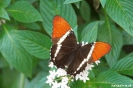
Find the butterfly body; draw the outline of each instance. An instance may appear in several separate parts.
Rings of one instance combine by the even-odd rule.
[[[74,75],[78,74],[83,71],[84,71],[87,65],[91,64],[96,61],[101,57],[110,51],[111,47],[109,44],[103,42],[99,42],[87,43],[81,42],[83,43],[78,43],[75,36],[73,31],[69,24],[61,17],[56,15],[53,21],[53,25],[52,40],[53,46],[52,44],[51,51],[51,60],[49,61],[53,62],[56,67],[59,68],[65,69],[67,72],[67,74]]]

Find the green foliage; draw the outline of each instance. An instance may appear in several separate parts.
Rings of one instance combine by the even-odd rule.
[[[11,1],[12,0],[0,0],[0,8],[4,8],[8,6]]]
[[[5,9],[4,8],[0,8],[0,17],[5,19],[10,20],[10,19]]]
[[[123,88],[133,88],[133,21],[132,23],[133,17],[133,0],[94,0],[100,3],[100,8],[96,10],[91,4],[97,4],[91,0],[0,0],[0,88],[52,88],[47,84],[45,83],[47,79],[47,75],[49,74],[49,70],[48,63],[50,59],[50,48],[52,43],[50,38],[52,31],[52,21],[55,15],[59,15],[66,19],[73,29],[77,39],[81,42],[83,41],[91,43],[97,41],[105,42],[109,43],[112,47],[111,51],[104,57],[100,59],[101,63],[95,66],[92,71],[89,71],[89,79],[85,84],[81,81],[75,81],[70,84],[70,88],[118,88],[116,87]]]
[[[15,20],[26,23],[29,23],[37,21],[42,21],[41,15],[39,13],[31,4],[26,1],[18,1],[16,2],[8,9],[9,13],[10,11],[12,15]]]
[[[82,34],[82,41],[89,42],[89,43],[94,42],[97,40],[97,35],[98,27],[101,22],[93,22],[89,24],[83,29]]]
[[[133,9],[131,9],[133,6],[133,2],[132,4],[133,0],[107,0],[106,2],[106,6],[105,7],[108,14],[112,19],[113,20],[127,32],[131,35],[133,36],[133,22],[132,24],[133,17],[132,19],[133,13],[132,14],[133,10]]]
[[[50,38],[45,35],[44,35],[40,33],[29,31],[25,31],[27,30],[23,31],[17,31],[13,34],[17,34],[15,35],[18,36],[18,37],[20,41],[20,42],[27,52],[28,52],[32,55],[39,58],[44,59],[44,58],[47,59],[51,56],[49,56],[50,51],[49,53],[51,44]]]
[[[100,0],[102,7],[104,7],[106,2],[106,0]]]
[[[22,72],[28,76],[32,75],[31,74],[32,68],[32,56],[27,52],[26,51],[22,46],[22,45],[17,38],[19,36],[17,36],[13,33],[14,29],[15,28],[11,28],[10,26],[3,25],[3,31],[1,37],[0,46],[0,50],[3,56],[8,62],[8,63],[18,70]]]
[[[82,1],[80,0],[65,0],[64,4],[67,4],[77,2]]]
[[[40,0],[40,10],[44,21],[43,22],[43,27],[44,27],[46,32],[51,36],[52,26],[52,22],[53,18],[55,15],[59,15],[66,19],[70,24],[73,28],[75,27],[77,22],[75,21],[77,21],[75,13],[71,5],[69,4],[64,5],[63,2],[64,4],[64,0]],[[70,15],[71,14],[73,15]]]
[[[112,70],[116,71],[122,74],[133,76],[133,70],[132,72],[133,68],[133,63],[132,65],[133,61],[133,58],[132,57],[133,53],[129,54],[131,55],[128,55],[117,62],[111,69]]]
[[[119,56],[123,43],[122,35],[120,31],[115,27],[109,24],[110,23],[106,24],[107,23],[103,24],[100,28],[98,36],[98,41],[102,41],[107,42],[110,44],[111,44],[112,48],[110,52],[110,53],[105,56],[108,63],[111,68],[116,62]]]
[[[90,16],[91,18],[90,14],[91,15],[90,7],[87,3],[86,1],[82,1],[81,3],[80,10],[81,15],[86,22],[89,22],[90,20]]]
[[[116,72],[110,71],[106,71],[101,73],[100,73],[95,80],[93,81],[92,82],[92,86],[94,81],[94,84],[95,82],[95,85],[99,85],[97,86],[105,88],[110,88],[114,86],[112,85],[126,85],[124,84],[128,85],[132,84],[130,85],[133,86],[133,82],[132,79],[126,77],[121,75]],[[124,87],[119,87],[122,88],[126,88]]]

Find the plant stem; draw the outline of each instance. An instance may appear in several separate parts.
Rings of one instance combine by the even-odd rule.
[[[24,88],[25,76],[22,72],[20,75],[20,83],[19,88]]]

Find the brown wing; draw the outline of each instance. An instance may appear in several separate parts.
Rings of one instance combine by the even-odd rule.
[[[87,65],[87,64],[89,61],[91,57],[88,58],[88,62],[83,63],[83,62],[85,58],[86,60],[87,58],[87,57],[91,50],[91,48],[93,45],[93,43],[89,44],[87,44],[83,46],[81,46],[81,48],[75,53],[77,53],[74,59],[70,65],[69,66],[67,70],[67,73],[70,74],[74,75],[79,73],[83,71]],[[83,64],[82,65],[81,67],[80,65],[82,62]]]
[[[53,27],[52,40],[53,44],[51,48],[51,60],[58,68],[61,67],[61,68],[68,64],[69,62],[69,58],[74,50],[77,44],[76,38],[73,31],[72,31],[70,26],[63,18],[59,16],[55,16],[54,20],[53,21]]]
[[[78,50],[80,51],[77,51],[77,55],[69,66],[67,70],[68,74],[76,75],[77,74],[83,71],[87,65],[88,64],[86,63],[91,64],[99,59],[110,51],[111,47],[109,44],[102,42],[97,42],[95,43],[87,44],[83,46]]]

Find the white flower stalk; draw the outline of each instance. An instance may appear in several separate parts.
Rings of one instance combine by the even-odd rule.
[[[71,81],[71,80],[70,76],[68,76],[66,71],[63,69],[59,68],[55,71],[56,70],[51,70],[49,71],[50,75],[48,76],[47,77],[48,80],[45,82],[48,83],[51,87],[52,88],[70,88],[68,85],[69,81]],[[49,67],[54,68],[56,68],[53,63],[54,62],[50,62]],[[69,78],[70,78],[70,79],[69,80]]]
[[[98,65],[100,62],[98,59],[97,61],[94,62]]]
[[[84,83],[88,80],[89,80],[88,76],[89,74],[88,70],[92,70],[92,66],[93,67],[95,66],[91,64],[87,64],[86,68],[84,69],[86,70],[84,70],[75,76],[75,79],[78,80],[78,79],[83,81]]]
[[[53,62],[49,62],[49,65],[47,65],[51,68],[55,67],[54,66]]]
[[[67,74],[66,70],[65,70],[61,68],[56,68],[56,66],[52,63],[54,62],[50,62],[49,67],[54,68],[58,69],[57,70],[53,70],[49,71],[50,75],[48,76],[47,77],[48,80],[45,82],[48,83],[51,87],[52,88],[71,88],[67,85],[69,85],[69,82],[73,82],[75,77],[75,80],[80,80],[84,82],[84,83],[88,80],[89,80],[88,76],[89,74],[88,70],[92,70],[92,66],[93,67],[95,66],[92,64],[86,64],[88,65],[84,68],[86,69],[84,70],[78,74],[75,75],[75,76]],[[98,65],[98,63],[100,63],[99,59],[98,61],[94,62]]]
[[[58,68],[56,73],[57,75],[57,77],[63,76],[67,75],[67,73],[64,69]]]

